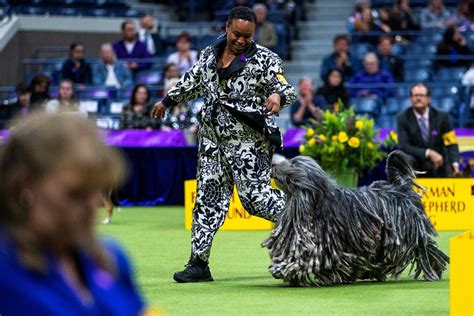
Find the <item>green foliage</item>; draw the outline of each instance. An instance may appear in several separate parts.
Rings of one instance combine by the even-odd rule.
[[[393,131],[383,143],[376,142],[378,131],[374,129],[374,121],[366,116],[355,115],[353,109],[349,108],[334,113],[327,111],[322,114],[319,119],[311,121],[311,125],[305,127],[306,131],[304,143],[299,148],[301,154],[309,156],[315,159],[321,166],[325,170],[336,170],[342,172],[354,169],[359,176],[366,169],[371,169],[381,160],[386,156],[386,153],[380,148],[382,144],[386,147],[394,147],[396,144],[396,135]]]

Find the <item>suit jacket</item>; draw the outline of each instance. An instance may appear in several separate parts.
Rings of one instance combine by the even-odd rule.
[[[429,139],[426,144],[422,137],[421,132],[413,108],[409,107],[397,115],[397,126],[399,137],[399,148],[413,159],[413,167],[419,171],[427,171],[426,177],[445,177],[449,175],[452,163],[459,161],[459,152],[457,143],[455,138],[451,137],[447,140],[443,140],[443,136],[447,137],[450,131],[454,137],[454,131],[448,113],[437,110],[431,106],[429,109]],[[428,148],[435,150],[443,156],[444,160],[444,165],[435,171],[430,160],[425,157],[425,153]]]
[[[123,39],[113,44],[113,47],[118,59],[142,59],[151,58],[151,55],[148,53],[146,45],[137,39],[134,47],[131,53],[129,54],[126,48]],[[150,68],[151,64],[146,62],[138,62],[138,67],[136,71],[138,71]]]

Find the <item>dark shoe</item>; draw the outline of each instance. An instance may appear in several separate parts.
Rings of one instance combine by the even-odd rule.
[[[173,275],[174,280],[180,283],[197,282],[211,282],[213,281],[208,264],[204,261],[198,262],[190,260],[183,271],[177,272]]]

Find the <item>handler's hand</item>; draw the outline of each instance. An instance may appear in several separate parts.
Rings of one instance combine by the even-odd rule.
[[[163,103],[159,102],[154,105],[150,116],[153,118],[158,119],[162,119],[166,110],[166,106]]]
[[[279,94],[277,93],[273,93],[267,98],[264,111],[265,111],[266,115],[271,115],[275,114],[279,112],[281,107],[280,104],[281,98]]]

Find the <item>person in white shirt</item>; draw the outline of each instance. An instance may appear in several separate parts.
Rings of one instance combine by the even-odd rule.
[[[87,117],[88,114],[85,105],[81,105],[74,92],[73,83],[70,79],[65,79],[60,82],[58,98],[49,101],[45,106],[45,111],[49,113],[68,112],[76,112],[81,114],[82,116]]]
[[[167,59],[167,64],[172,63],[176,64],[181,76],[188,70],[197,62],[198,56],[198,52],[194,50],[191,50],[191,35],[186,32],[182,32],[177,38],[176,45],[177,51],[169,55]]]
[[[103,85],[119,89],[133,86],[133,82],[131,73],[121,60],[117,60],[113,47],[110,43],[104,43],[101,47],[101,60],[94,68],[94,74],[93,79],[94,85]]]

